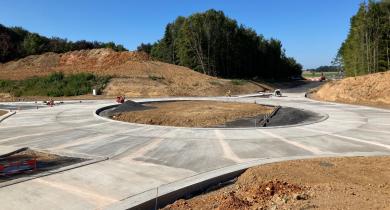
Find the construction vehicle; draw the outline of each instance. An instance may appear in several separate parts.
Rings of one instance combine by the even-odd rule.
[[[35,157],[31,157],[13,158],[12,156],[27,150],[29,148],[25,147],[0,156],[0,176],[8,176],[16,174],[33,172],[37,170],[37,161]]]
[[[323,72],[322,71],[321,76],[319,79],[320,83],[321,82],[326,80],[326,78]]]
[[[280,89],[276,89],[274,92],[274,96],[281,97],[282,95],[282,94]]]
[[[45,103],[47,104],[45,105],[51,106],[51,108],[54,104],[54,100],[52,99],[51,99]]]
[[[122,104],[125,102],[125,96],[117,96],[116,98],[116,102]]]
[[[15,174],[23,173],[32,172],[37,170],[37,162],[35,158],[24,158],[26,159],[14,160],[16,161],[1,160],[0,163],[0,175],[7,176]]]

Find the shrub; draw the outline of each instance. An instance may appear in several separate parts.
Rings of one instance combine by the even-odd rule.
[[[245,80],[233,80],[231,81],[233,85],[243,85],[247,83],[247,81]]]
[[[221,83],[220,82],[216,80],[213,80],[209,82],[211,85],[221,85]]]
[[[62,72],[56,72],[44,77],[34,77],[24,80],[17,81],[7,80],[0,80],[0,92],[7,92],[17,97],[22,96],[48,96],[52,97],[69,96],[73,96],[86,94],[91,93],[94,87],[99,93],[110,80],[110,77],[104,76],[96,76],[92,74],[88,73],[84,73],[69,75],[65,76]]]

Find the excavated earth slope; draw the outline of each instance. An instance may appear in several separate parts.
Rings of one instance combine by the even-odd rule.
[[[179,200],[165,207],[166,210],[181,209],[224,209],[228,210],[243,209],[315,209],[323,210],[334,209],[389,209],[390,181],[390,169],[389,164],[390,157],[384,156],[382,157],[357,157],[323,158],[289,161],[259,166],[251,168],[241,175],[234,184],[224,187],[220,189],[208,192],[187,200]]]
[[[384,107],[390,107],[390,71],[361,76],[346,78],[342,80],[329,82],[325,84],[314,93],[312,97],[316,99],[321,100],[336,102],[356,104],[377,106]]]
[[[0,79],[7,79],[18,80],[28,78],[34,76],[42,76],[50,74],[52,72],[61,71],[67,74],[86,72],[102,75],[111,75],[113,78],[104,91],[104,95],[125,95],[129,97],[166,96],[187,96],[224,95],[230,90],[232,94],[247,93],[251,93],[257,91],[262,91],[266,88],[248,82],[244,84],[237,85],[228,80],[220,79],[202,74],[185,67],[170,64],[152,60],[147,54],[138,52],[116,52],[110,49],[94,49],[90,50],[73,51],[61,54],[53,53],[47,53],[40,55],[34,55],[15,61],[8,62],[0,65]]]

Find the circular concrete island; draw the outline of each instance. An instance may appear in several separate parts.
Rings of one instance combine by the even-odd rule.
[[[133,123],[166,126],[185,127],[210,128],[237,128],[260,127],[281,126],[288,125],[299,124],[311,121],[312,122],[320,120],[323,116],[313,112],[287,107],[279,107],[250,103],[204,100],[192,100],[188,101],[160,101],[139,103],[132,101],[126,101],[125,103],[112,107],[108,107],[98,112],[99,115],[105,117],[120,121]]]

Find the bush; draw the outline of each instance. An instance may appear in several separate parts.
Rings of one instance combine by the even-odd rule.
[[[247,81],[245,80],[233,80],[231,81],[233,85],[243,85],[247,83]]]
[[[17,81],[7,80],[0,80],[0,92],[7,92],[17,97],[22,96],[48,96],[53,97],[82,95],[86,94],[91,93],[94,87],[99,93],[109,81],[110,77],[104,76],[96,76],[92,74],[88,73],[83,73],[70,75],[66,76],[61,72],[56,72],[44,77],[34,77],[24,80]]]
[[[50,82],[54,82],[63,80],[65,76],[64,75],[62,72],[54,72],[56,73],[51,73],[53,74],[49,75],[48,80]]]
[[[211,85],[221,85],[221,83],[220,82],[216,80],[213,80],[209,82]]]

